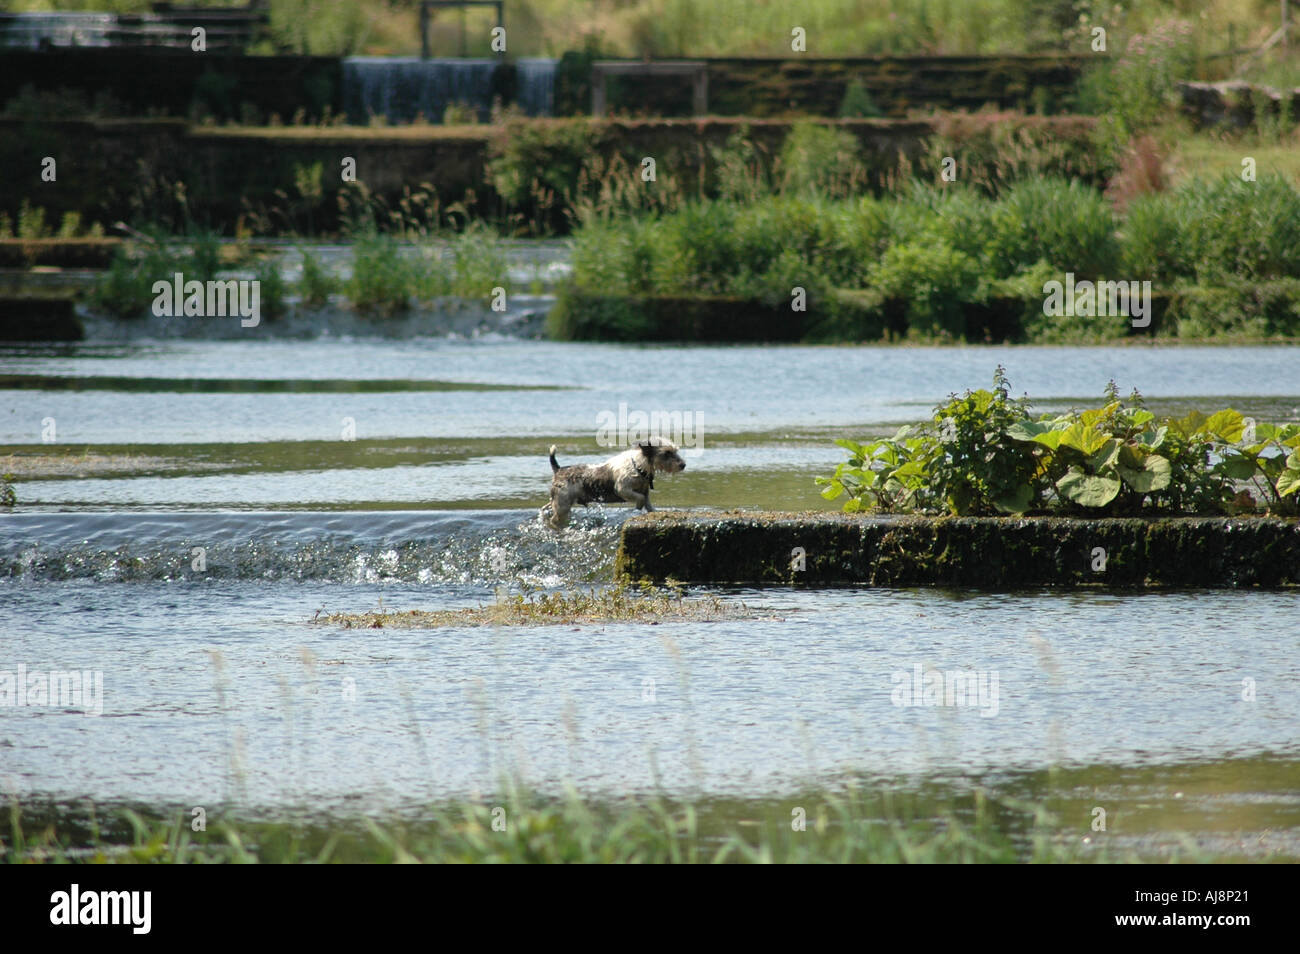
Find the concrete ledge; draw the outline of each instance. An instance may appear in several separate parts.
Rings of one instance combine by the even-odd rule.
[[[757,585],[778,584],[836,585],[845,584],[890,587],[935,586],[1004,588],[1095,585],[1127,587],[1300,587],[1300,521],[1294,519],[1186,517],[1152,519],[994,518],[943,518],[807,513],[678,511],[639,515],[624,523],[615,572],[634,580]],[[1092,568],[1101,561],[1097,549],[1104,550],[1104,568]]]

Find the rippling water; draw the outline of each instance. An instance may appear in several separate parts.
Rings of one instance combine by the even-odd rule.
[[[1221,402],[1266,419],[1300,416],[1300,351],[1287,348],[691,348],[371,339],[346,341],[146,342],[0,350],[0,466],[18,469],[19,509],[0,519],[0,670],[101,672],[102,715],[85,715],[72,706],[0,707],[0,787],[24,793],[163,801],[390,805],[491,789],[507,773],[549,790],[568,780],[591,792],[667,791],[754,794],[840,774],[958,776],[1060,764],[1171,765],[1185,760],[1300,756],[1300,635],[1296,595],[1287,592],[1017,593],[863,590],[723,592],[759,612],[750,621],[417,630],[343,630],[310,622],[319,611],[461,607],[495,599],[497,591],[598,585],[608,580],[624,509],[589,510],[558,536],[535,522],[549,476],[546,447],[559,442],[564,462],[598,459],[597,417],[627,409],[690,412],[701,425],[685,474],[655,485],[659,507],[825,507],[810,479],[838,460],[834,435],[880,433],[924,413],[951,391],[987,385],[997,362],[1044,407],[1094,400],[1109,377],[1167,409]],[[997,674],[997,707],[900,705],[894,690],[916,670]]]

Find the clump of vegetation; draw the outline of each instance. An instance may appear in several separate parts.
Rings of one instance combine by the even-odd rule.
[[[408,309],[414,292],[414,276],[408,264],[402,260],[397,242],[388,235],[374,234],[359,239],[354,245],[353,274],[344,286],[346,295],[359,312],[389,316]]]
[[[1132,138],[1164,120],[1177,105],[1177,83],[1195,78],[1200,54],[1196,45],[1197,30],[1186,20],[1170,18],[1156,22],[1146,33],[1130,32],[1115,55],[1102,59],[1085,77],[1081,85],[1081,107],[1100,116],[1099,143],[1112,152],[1126,146]],[[1111,38],[1125,35],[1114,30],[1112,23]]]
[[[10,473],[0,474],[0,507],[11,508],[15,506],[17,502],[17,496],[13,485],[16,478],[14,474]]]
[[[155,298],[152,285],[161,280],[170,281],[176,272],[182,273],[186,281],[194,280],[205,282],[216,278],[221,265],[221,239],[213,233],[196,233],[186,245],[171,243],[160,233],[134,246],[124,245],[117,250],[112,261],[93,289],[91,299],[96,306],[120,318],[136,318],[144,315]]]
[[[255,268],[255,280],[259,282],[259,300],[261,317],[272,322],[282,317],[288,312],[287,294],[288,288],[276,261],[264,260]]]
[[[692,621],[705,622],[752,617],[750,611],[742,604],[725,602],[716,596],[688,599],[680,589],[643,589],[619,585],[601,590],[528,594],[502,595],[491,605],[455,610],[386,612],[382,610],[358,614],[338,613],[316,618],[315,622],[342,626],[346,628],[422,628],[484,626],[528,626],[587,623]]]
[[[329,296],[339,290],[340,283],[324,269],[316,257],[303,249],[302,254],[303,261],[302,272],[299,288],[302,304],[309,308],[321,308],[328,302]]]
[[[1043,308],[1049,280],[1150,282],[1161,331],[1200,338],[1229,333],[1258,337],[1296,335],[1300,321],[1300,190],[1281,176],[1265,175],[1253,184],[1229,176],[1214,182],[1193,182],[1167,193],[1140,195],[1117,214],[1100,192],[1074,181],[1043,179],[1016,182],[995,199],[968,185],[913,185],[899,197],[833,200],[817,194],[767,196],[750,201],[698,200],[659,216],[585,221],[574,237],[573,288],[598,296],[728,296],[773,304],[790,301],[794,288],[804,288],[811,309],[844,292],[870,292],[881,315],[891,308],[905,314],[907,334],[930,339],[961,338],[972,305],[1014,310],[1006,324],[1010,338],[1044,340],[1122,337],[1131,325],[1119,314],[1079,315],[1065,320],[1047,316]]]
[[[81,214],[75,211],[64,212],[57,229],[47,221],[47,210],[30,203],[26,198],[20,202],[17,220],[12,220],[8,213],[0,212],[0,239],[40,240],[53,238],[62,239],[71,239],[85,237],[98,238],[104,236],[104,229],[98,222],[87,226],[83,224]]]
[[[995,372],[993,390],[968,391],[937,407],[931,421],[903,427],[893,437],[865,444],[845,439],[836,442],[852,454],[831,476],[816,479],[828,501],[847,495],[844,511],[920,512],[965,515],[1015,514],[1048,511],[1110,516],[1154,512],[1186,514],[1230,514],[1264,509],[1277,514],[1295,514],[1300,496],[1300,424],[1259,424],[1230,409],[1157,420],[1137,392],[1122,401],[1111,382],[1102,407],[1032,418],[1026,400],[1011,400],[1002,367]]]
[[[405,255],[397,241],[390,235],[374,233],[363,236],[355,244],[352,276],[342,287],[346,296],[358,311],[380,317],[389,317],[409,309],[414,301],[430,301],[449,296],[487,303],[496,287],[510,289],[505,251],[487,226],[476,223],[465,231],[444,242],[424,242]]]
[[[855,78],[846,86],[845,93],[840,105],[839,114],[840,118],[879,118],[884,116],[884,112],[875,102],[861,79]]]
[[[801,122],[793,125],[786,137],[780,156],[782,190],[785,194],[845,197],[863,192],[867,185],[867,171],[860,159],[861,147],[853,134],[841,128],[810,122]]]
[[[7,836],[0,838],[0,862],[15,863],[172,864],[193,863],[833,863],[1035,863],[1141,861],[1136,851],[1091,846],[1057,810],[982,790],[941,799],[851,785],[846,791],[808,791],[796,797],[688,802],[638,796],[613,803],[584,800],[576,791],[548,799],[511,784],[496,800],[449,801],[428,806],[418,819],[331,818],[291,822],[233,817],[213,818],[202,832],[192,830],[190,813],[101,809],[85,820],[69,810],[11,806]],[[1228,860],[1193,850],[1193,860]],[[806,817],[798,827],[791,820],[806,807]],[[1174,860],[1182,859],[1185,849],[1174,848]],[[1159,847],[1146,856],[1162,857]]]

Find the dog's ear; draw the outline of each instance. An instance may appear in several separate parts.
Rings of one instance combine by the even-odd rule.
[[[644,455],[648,458],[654,458],[657,448],[651,441],[647,440],[645,441],[639,442],[637,446],[641,449]]]

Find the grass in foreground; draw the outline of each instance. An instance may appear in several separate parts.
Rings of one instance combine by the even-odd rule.
[[[571,790],[563,797],[544,798],[514,789],[498,801],[446,802],[423,808],[417,815],[383,817],[308,815],[290,811],[275,820],[245,819],[213,810],[203,831],[194,831],[191,812],[11,802],[8,825],[0,828],[0,861],[7,863],[97,863],[120,864],[221,863],[1078,863],[1288,861],[1298,855],[1284,824],[1266,846],[1252,834],[1204,832],[1197,837],[1167,823],[1197,824],[1186,815],[1163,819],[1150,831],[1134,810],[1129,834],[1095,831],[1088,806],[1098,798],[1092,787],[1066,795],[1041,792],[1035,797],[983,789],[945,794],[852,786],[841,792],[812,791],[787,798],[711,798],[695,803],[640,797],[593,804]]]
[[[9,840],[0,839],[0,858],[9,863],[628,863],[809,863],[818,862],[929,863],[1140,861],[1139,855],[1091,847],[1089,838],[1064,840],[1050,830],[1059,823],[1047,810],[1017,803],[995,803],[982,791],[937,818],[916,818],[913,799],[853,791],[847,795],[789,802],[689,805],[641,799],[616,806],[591,806],[575,796],[548,802],[516,796],[498,805],[469,803],[434,807],[420,821],[318,820],[303,824],[260,821],[215,821],[206,831],[193,832],[189,814],[179,812],[171,818],[127,809],[74,818],[68,811],[11,807]],[[1007,813],[1019,819],[1009,826]]]
[[[527,626],[621,622],[714,622],[729,619],[748,619],[755,615],[742,603],[725,602],[716,596],[686,599],[680,591],[641,589],[619,586],[591,592],[580,591],[507,596],[503,594],[491,605],[450,610],[383,611],[382,605],[379,610],[362,613],[334,613],[313,619],[313,623],[343,626],[347,628],[426,628],[480,626]]]

